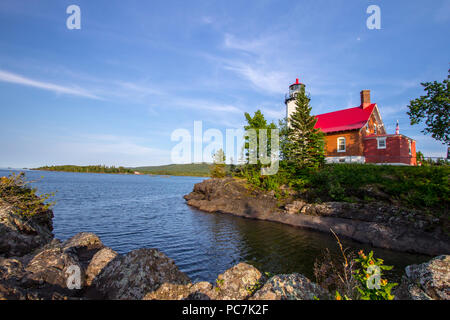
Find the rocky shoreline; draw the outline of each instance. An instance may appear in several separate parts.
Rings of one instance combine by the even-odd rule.
[[[249,189],[245,181],[231,178],[223,179],[209,179],[195,185],[193,192],[185,196],[188,205],[203,211],[230,214],[246,218],[277,222],[297,227],[307,228],[324,232],[329,232],[331,227],[339,235],[377,247],[406,252],[423,254],[434,256],[450,253],[450,238],[441,228],[435,218],[428,216],[417,210],[406,209],[380,202],[373,202],[365,204],[355,203],[330,202],[315,204],[291,197],[282,201],[276,198],[274,193],[270,193]]]
[[[65,241],[54,239],[52,232],[52,214],[51,209],[30,218],[15,214],[10,207],[0,204],[0,300],[97,300],[101,299],[116,300],[296,300],[334,299],[332,294],[300,274],[269,275],[246,263],[239,263],[219,275],[215,283],[202,282],[192,283],[188,276],[178,269],[173,260],[157,249],[138,249],[122,255],[104,245],[96,234],[82,232]],[[450,256],[439,256],[424,264],[408,266],[401,285],[395,294],[397,299],[410,299],[425,300],[450,298]]]

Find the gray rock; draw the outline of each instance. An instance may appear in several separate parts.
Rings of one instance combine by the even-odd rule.
[[[322,300],[330,298],[328,292],[302,275],[294,272],[293,274],[279,275],[270,278],[263,287],[254,294],[250,299],[253,300],[314,300],[317,298]]]
[[[417,265],[410,265],[405,268],[405,274],[402,279],[400,286],[395,292],[396,299],[401,300],[450,300],[450,255],[441,255],[425,263]]]
[[[83,249],[86,250],[98,250],[104,247],[103,243],[101,241],[98,236],[92,233],[85,232],[81,232],[72,237],[63,243],[62,246],[64,250],[68,250],[72,249],[79,250]]]
[[[109,262],[116,258],[118,254],[113,250],[107,247],[105,247],[97,252],[93,257],[88,266],[86,272],[86,285],[90,286],[92,282],[95,278],[103,269]]]
[[[193,284],[183,285],[167,283],[162,284],[157,290],[144,296],[143,300],[211,300],[216,298],[216,294],[211,284],[207,282],[200,282]]]
[[[67,288],[67,281],[72,272],[69,268],[76,267],[80,272],[80,283],[83,288],[85,278],[83,268],[79,261],[77,256],[68,251],[63,250],[63,248],[53,248],[44,250],[37,254],[28,264],[25,269],[29,273],[28,278],[42,284],[44,283],[56,285],[62,288]]]
[[[101,241],[98,236],[92,233],[82,232],[77,234],[63,243],[62,244],[62,249],[66,252],[70,252],[75,255],[76,255],[83,268],[86,269],[95,254],[104,247],[103,243]]]
[[[92,283],[92,287],[96,289],[105,299],[122,299],[126,300],[135,299],[142,299],[146,293],[156,291],[163,283],[182,284],[190,284],[189,278],[177,268],[173,260],[169,258],[161,252],[155,249],[137,249],[123,256],[118,256],[107,264]]]
[[[246,263],[239,263],[239,264],[227,270],[218,276],[214,290],[218,293],[216,299],[223,300],[243,300],[248,298],[259,288],[263,285],[267,278],[256,268]]]
[[[20,260],[11,258],[9,259],[0,259],[0,300],[6,299],[11,300],[65,300],[71,298],[78,298],[79,291],[69,290],[66,286],[62,287],[64,271],[58,272],[52,265],[46,266],[38,266],[37,260],[45,260],[42,256],[36,259],[32,268],[29,272]],[[58,266],[58,263],[53,264]]]
[[[14,213],[11,207],[5,204],[0,201],[0,254],[5,257],[20,256],[30,253],[36,249],[43,246],[51,241],[53,238],[52,230],[53,230],[52,224],[53,212],[49,210],[45,212],[37,214],[32,217],[27,217]]]
[[[286,205],[285,208],[286,212],[290,214],[298,214],[302,208],[306,205],[306,202],[299,200],[301,201],[294,201],[291,203]]]

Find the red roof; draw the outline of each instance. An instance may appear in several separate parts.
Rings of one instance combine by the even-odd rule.
[[[370,117],[376,104],[371,104],[363,109],[362,106],[346,109],[328,113],[317,115],[315,116],[318,120],[314,128],[320,128],[323,132],[327,133],[341,131],[353,130],[362,128],[366,124]]]

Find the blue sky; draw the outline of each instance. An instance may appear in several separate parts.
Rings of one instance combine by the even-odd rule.
[[[31,167],[56,164],[153,165],[171,163],[170,151],[178,143],[171,140],[171,133],[178,127],[193,131],[193,121],[203,121],[203,129],[216,128],[224,132],[228,128],[240,128],[244,123],[243,113],[261,109],[268,119],[277,120],[285,115],[284,96],[289,84],[299,78],[305,84],[312,98],[313,113],[317,114],[359,105],[359,93],[363,88],[372,90],[372,101],[378,103],[387,131],[392,134],[399,119],[401,133],[417,140],[417,149],[429,156],[445,156],[447,147],[420,133],[422,126],[410,126],[406,107],[410,100],[424,94],[420,82],[446,79],[449,63],[450,0],[420,1],[366,1],[362,0],[298,1],[78,1],[45,1],[1,0],[0,5],[0,167]],[[81,30],[69,30],[66,26],[66,7],[76,3],[81,9]],[[367,7],[376,3],[381,9],[381,30],[370,30],[366,27]]]

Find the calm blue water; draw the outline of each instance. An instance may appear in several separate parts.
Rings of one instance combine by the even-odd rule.
[[[328,247],[333,252],[337,252],[336,242],[330,235],[270,222],[250,220],[228,215],[203,213],[188,207],[182,197],[193,190],[193,185],[204,178],[74,173],[33,171],[26,171],[26,175],[29,180],[41,179],[34,184],[40,192],[47,193],[56,191],[54,213],[54,232],[56,237],[63,240],[83,231],[96,233],[106,245],[123,254],[139,247],[157,248],[173,259],[182,271],[186,273],[195,281],[214,281],[218,275],[238,262],[249,262],[262,270],[277,273],[299,272],[314,279],[312,273],[314,261],[321,251]],[[376,255],[385,259],[387,263],[395,265],[396,269],[392,276],[396,279],[406,265],[426,261],[428,257],[395,252],[381,249],[374,249]],[[344,240],[344,245],[356,250],[362,248],[369,250],[370,246]],[[0,176],[8,175],[11,170],[0,170]]]

